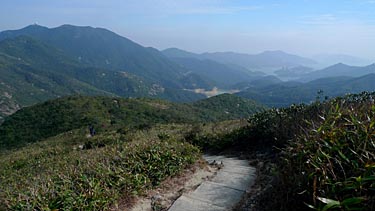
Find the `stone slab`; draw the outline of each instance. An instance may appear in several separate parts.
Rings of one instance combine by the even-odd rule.
[[[202,201],[205,201],[212,204],[217,206],[222,207],[229,209],[240,201],[244,192],[244,191],[234,189],[221,184],[207,181],[203,183],[196,189],[197,190],[187,195],[189,197],[194,199],[198,199]]]
[[[210,203],[195,199],[189,198],[183,195],[175,202],[174,203],[169,210],[170,211],[223,211],[228,210],[222,207],[217,206],[210,204]]]
[[[235,173],[231,172],[223,171],[218,172],[216,176],[213,178],[212,182],[219,183],[231,188],[239,190],[245,191],[251,186],[254,181],[253,175],[252,174],[253,170],[251,169],[250,168],[249,173],[250,174]]]
[[[223,162],[223,166],[212,180],[203,182],[197,189],[190,193],[182,195],[179,199],[176,200],[169,210],[170,211],[216,211],[229,210],[239,202],[247,189],[254,183],[256,175],[256,169],[249,166],[249,162],[245,160],[239,160],[235,158],[229,158],[222,156],[209,156],[205,155],[204,158],[210,163],[215,160],[218,163]]]

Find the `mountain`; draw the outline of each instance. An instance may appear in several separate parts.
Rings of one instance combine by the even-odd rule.
[[[166,56],[170,58],[191,58],[202,59],[200,54],[197,54],[183,50],[176,48],[169,48],[162,51],[162,53]]]
[[[91,97],[77,96],[60,98],[21,109],[11,116],[6,117],[5,121],[0,127],[0,146],[3,148],[9,148],[23,146],[28,143],[34,142],[71,130],[87,126],[91,124],[98,130],[105,130],[108,126],[113,130],[119,129],[148,127],[157,123],[189,123],[215,121],[239,118],[246,118],[255,112],[265,109],[262,105],[258,104],[253,101],[241,98],[233,95],[227,94],[189,104],[178,104],[160,100],[144,99],[131,99],[107,97]]]
[[[370,65],[362,67],[358,66],[351,66],[341,63],[337,63],[339,64],[336,64],[321,70],[314,71],[301,77],[302,82],[303,81],[310,81],[316,79],[328,77],[348,76],[349,77],[358,77],[366,75],[371,73],[375,73],[375,64]]]
[[[303,66],[297,66],[295,67],[284,67],[279,70],[275,71],[276,76],[282,79],[287,80],[294,80],[302,77],[307,74],[312,72],[313,70],[314,69],[309,67]]]
[[[258,78],[262,76],[262,73],[252,72],[248,71],[242,67],[225,65],[211,60],[202,60],[194,58],[188,58],[177,57],[173,58],[169,58],[173,61],[179,64],[184,68],[190,71],[189,74],[193,73],[197,75],[201,76],[201,78],[205,78],[209,79],[218,87],[225,88],[240,82],[250,81]]]
[[[273,73],[274,70],[279,69],[285,67],[292,67],[304,65],[309,66],[317,64],[315,61],[310,59],[291,54],[286,53],[282,51],[266,51],[259,54],[246,54],[231,52],[223,52],[209,53],[197,54],[189,52],[175,48],[171,48],[162,51],[166,56],[174,58],[184,58],[207,59],[215,61],[221,63],[226,64],[230,64],[240,66],[245,68],[249,70],[254,70],[263,71],[269,73]]]
[[[315,60],[319,63],[319,66],[324,67],[326,67],[333,64],[342,63],[348,64],[356,66],[363,66],[371,63],[371,60],[357,57],[349,55],[341,54],[319,54],[321,55],[316,55],[312,57]]]
[[[113,95],[113,94],[97,88],[87,83],[68,76],[68,74],[61,72],[69,69],[70,72],[81,71],[70,64],[70,61],[65,59],[61,52],[55,49],[27,37],[18,37],[14,39],[7,39],[0,42],[0,91],[1,95],[0,108],[0,116],[5,116],[14,112],[23,106],[28,105],[45,100],[69,94],[104,95]]]
[[[183,73],[188,72],[178,65],[172,62],[156,49],[144,47],[128,39],[108,30],[102,28],[84,27],[68,25],[64,25],[54,28],[49,28],[37,25],[31,25],[22,29],[5,31],[0,33],[0,40],[16,37],[22,35],[26,35],[59,49],[82,64],[94,67],[103,68],[109,70],[123,71],[134,74],[148,80],[166,87],[175,88],[184,88],[179,82],[183,77]]]
[[[327,97],[334,97],[350,93],[359,93],[365,91],[375,91],[375,74],[371,73],[363,76],[354,78],[345,76],[325,78],[317,79],[306,83],[288,82],[281,83],[264,87],[250,88],[242,92],[236,93],[236,95],[254,100],[270,107],[282,107],[287,106],[293,103],[310,103],[318,98]],[[323,92],[320,95],[319,92]]]
[[[184,69],[179,65],[171,61],[157,50],[150,48],[145,48],[108,30],[89,27],[79,27],[67,25],[51,29],[36,25],[32,25],[19,30],[5,31],[0,33],[0,124],[4,117],[24,106],[28,106],[45,100],[73,94],[117,96],[128,97],[141,97],[141,96],[166,99],[174,101],[192,101],[204,98],[203,95],[184,90],[199,88],[212,89],[213,87],[208,80],[202,78],[198,75],[184,75],[189,71]]]
[[[212,110],[218,112],[223,113],[229,117],[238,119],[239,118],[248,118],[252,114],[264,110],[265,108],[264,106],[254,101],[234,95],[230,94],[222,94],[206,99],[202,100],[192,103],[193,106],[202,109]]]
[[[6,116],[25,106],[50,99],[72,94],[135,97],[146,96],[156,98],[170,99],[176,101],[191,101],[204,98],[204,96],[195,93],[182,90],[183,89],[166,88],[156,83],[149,82],[140,77],[125,71],[118,71],[101,68],[86,66],[68,56],[61,50],[30,37],[21,35],[17,37],[7,39],[0,41],[0,91],[1,95],[0,100],[0,122]],[[187,85],[192,81],[187,81]]]
[[[255,89],[266,87],[277,84],[283,83],[284,82],[275,76],[269,75],[267,76],[261,77],[257,79],[253,80],[249,82],[245,82],[236,84],[237,85],[232,86],[233,89],[241,90],[250,89],[250,88]]]
[[[203,54],[197,54],[186,51],[176,48],[170,48],[162,51],[163,54],[173,61],[177,63],[186,69],[190,71],[189,73],[193,73],[209,79],[213,81],[217,87],[226,88],[229,86],[242,82],[246,82],[254,80],[259,78],[265,75],[264,73],[251,71],[241,66],[234,64],[224,64],[204,57]]]
[[[283,67],[290,67],[303,65],[307,66],[314,65],[316,62],[310,59],[286,53],[282,51],[266,51],[259,54],[249,55],[251,54],[242,54],[230,52],[216,53],[206,53],[202,55],[206,58],[213,60],[224,63],[236,64],[251,70],[258,70],[263,71],[267,73],[272,73],[275,69],[279,69]]]

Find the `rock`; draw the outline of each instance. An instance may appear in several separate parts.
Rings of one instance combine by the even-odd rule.
[[[151,197],[151,207],[153,211],[159,211],[164,210],[168,207],[167,203],[160,194],[157,194]]]

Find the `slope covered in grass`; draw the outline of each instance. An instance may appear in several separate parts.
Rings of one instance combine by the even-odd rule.
[[[21,149],[0,154],[0,210],[107,210],[111,207],[115,207],[119,199],[126,200],[133,196],[141,195],[146,190],[156,186],[167,177],[175,175],[182,169],[195,162],[199,156],[199,151],[196,147],[178,140],[173,134],[158,137],[155,132],[143,131],[133,132],[126,135],[113,131],[100,134],[93,137],[86,137],[86,130],[75,130],[52,137],[45,141],[32,144]]]
[[[97,132],[109,130],[120,130],[124,131],[135,128],[147,128],[157,123],[186,123],[201,122],[218,121],[242,117],[246,118],[253,113],[264,108],[254,102],[229,95],[224,95],[202,101],[195,104],[178,104],[160,100],[142,99],[131,99],[104,97],[87,97],[81,96],[67,97],[49,101],[33,106],[25,108],[10,116],[5,121],[0,127],[0,143],[3,149],[21,146],[74,129],[93,125]],[[243,109],[232,113],[233,108],[239,108]]]

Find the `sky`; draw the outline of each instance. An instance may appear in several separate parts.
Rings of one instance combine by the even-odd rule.
[[[257,53],[267,50],[281,50],[291,53],[307,56],[319,54],[346,54],[375,60],[375,0],[0,0],[0,31],[12,29],[18,29],[34,23],[49,27],[56,27],[63,24],[67,24],[107,28],[142,45],[163,49],[171,47],[175,47],[198,53],[207,52],[230,51],[246,53]]]

